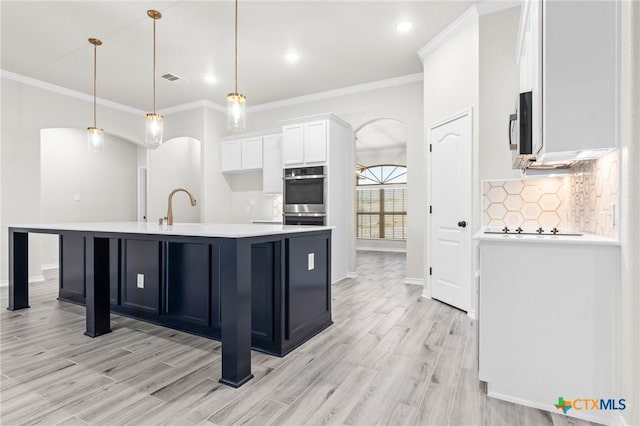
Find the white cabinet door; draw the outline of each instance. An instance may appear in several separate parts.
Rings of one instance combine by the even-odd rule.
[[[304,163],[319,163],[326,162],[327,158],[327,121],[317,121],[317,122],[304,123],[304,133],[303,137],[304,143]]]
[[[226,141],[222,142],[221,155],[221,167],[223,172],[234,171],[241,170],[242,166],[242,149],[240,140],[235,140],[233,141]]]
[[[618,113],[619,71],[618,63],[619,1],[548,1],[543,3],[543,108],[544,141],[546,152],[557,152],[616,147]]]
[[[263,165],[263,156],[262,137],[253,137],[253,138],[242,139],[242,169],[247,170],[260,169]]]
[[[283,147],[283,164],[288,165],[303,164],[304,162],[303,140],[304,136],[303,127],[302,123],[283,127],[283,137],[282,141]]]
[[[280,147],[281,135],[269,135],[263,137],[263,193],[273,194],[282,193],[283,185],[282,177],[283,175],[282,161]]]

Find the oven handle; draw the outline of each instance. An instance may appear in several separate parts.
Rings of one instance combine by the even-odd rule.
[[[325,175],[303,175],[299,176],[287,176],[283,177],[283,180],[293,180],[312,179],[317,179],[324,178],[327,176]]]
[[[290,217],[325,217],[327,213],[283,213],[283,216]]]

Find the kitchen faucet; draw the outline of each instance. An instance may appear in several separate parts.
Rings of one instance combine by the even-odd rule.
[[[174,221],[172,205],[172,199],[174,194],[181,191],[187,193],[190,199],[191,206],[196,206],[196,200],[189,190],[183,188],[179,188],[172,190],[168,197],[168,201],[167,220],[167,225],[173,225]]]

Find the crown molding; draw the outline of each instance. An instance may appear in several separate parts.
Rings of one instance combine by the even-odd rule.
[[[443,30],[439,33],[417,52],[418,56],[423,64],[425,58],[464,28],[471,23],[477,21],[479,16],[477,7],[473,5]]]
[[[408,75],[382,80],[340,88],[292,98],[256,105],[252,107],[247,107],[247,113],[250,113],[275,109],[321,100],[359,93],[363,92],[391,87],[417,82],[423,80],[423,73],[416,73]]]
[[[519,6],[523,6],[524,0],[487,0],[474,4],[477,9],[478,15],[482,16],[483,15],[497,12]]]
[[[2,69],[0,69],[0,78],[18,82],[27,85],[55,93],[71,97],[77,99],[89,102],[93,102],[94,100],[93,96],[74,90],[18,74]],[[127,113],[144,116],[147,112],[126,105],[104,99],[98,97],[96,100],[97,104]]]
[[[408,75],[331,90],[247,107],[247,114],[291,106],[319,100],[327,99],[364,92],[413,83],[423,80],[423,72]],[[0,78],[4,78],[49,91],[93,103],[93,96],[36,79],[0,69]],[[226,114],[226,107],[206,99],[195,101],[158,110],[158,113],[165,115],[188,111],[200,108],[206,108]],[[97,98],[97,103],[110,108],[138,115],[146,115],[144,111],[122,104],[100,98]]]
[[[456,34],[472,22],[476,22],[480,16],[491,13],[493,13],[521,5],[522,1],[518,0],[487,0],[473,5],[442,31],[438,34],[417,52],[418,56],[423,64],[425,58]]]
[[[227,109],[223,106],[214,102],[204,99],[165,108],[158,111],[158,112],[164,115],[172,114],[180,112],[188,111],[200,108],[205,108],[214,110],[222,113],[226,113]]]

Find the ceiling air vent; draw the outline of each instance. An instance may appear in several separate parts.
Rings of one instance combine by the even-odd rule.
[[[181,77],[171,73],[165,73],[160,77],[174,83],[182,83],[186,81],[188,81],[187,80]]]

